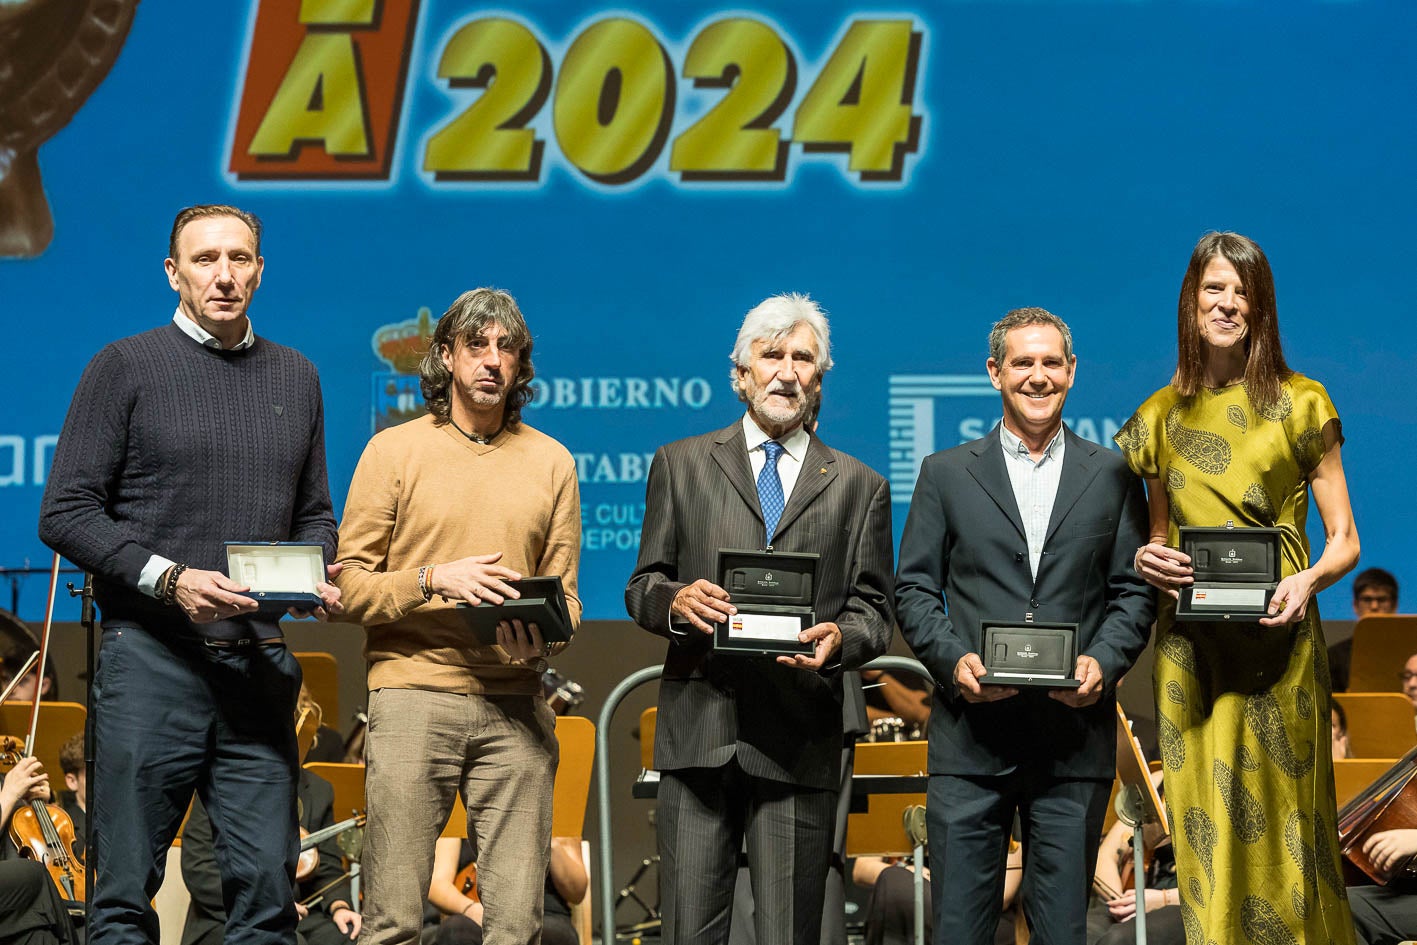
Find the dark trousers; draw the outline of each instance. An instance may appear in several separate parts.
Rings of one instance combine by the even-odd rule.
[[[1132,945],[1136,940],[1135,918],[1120,922],[1113,920],[1104,902],[1094,896],[1088,911],[1088,945]],[[1146,913],[1147,942],[1151,945],[1186,945],[1186,936],[1180,906],[1166,906]]]
[[[1385,887],[1371,886],[1351,887],[1347,891],[1358,940],[1363,945],[1391,945],[1417,937],[1417,884],[1409,882],[1398,882]]]
[[[845,914],[846,882],[845,877],[845,848],[846,830],[851,804],[851,781],[854,768],[854,742],[843,748],[840,785],[838,792],[833,830],[834,850],[824,893],[820,945],[847,945]],[[747,868],[740,868],[735,886],[729,945],[757,945],[756,930],[756,906],[752,892],[751,877]]]
[[[1110,782],[1053,778],[1026,771],[991,777],[930,776],[927,806],[935,942],[941,945],[988,945],[992,943],[1000,914],[1009,835],[1016,811],[1021,821],[1024,858],[1023,906],[1036,945],[1085,945],[1089,893],[1110,787]]]
[[[56,886],[46,868],[36,861],[25,859],[0,860],[0,941],[10,945],[71,945],[75,940],[74,930],[65,906]],[[9,837],[0,837],[0,842],[10,843]]]
[[[136,945],[159,942],[158,918],[150,903],[162,882],[166,856],[195,790],[211,817],[228,916],[226,945],[290,945],[295,942],[296,915],[292,894],[298,842],[296,811],[297,752],[292,717],[301,679],[300,666],[282,643],[213,649],[199,641],[159,637],[138,627],[105,627],[93,689],[95,769],[93,787],[95,859],[91,940],[97,945]]]
[[[684,769],[662,772],[658,798],[658,847],[661,859],[662,936],[665,945],[720,945],[728,941],[737,858],[745,840],[755,906],[754,924],[758,945],[814,945],[820,940],[826,879],[831,859],[837,791],[813,789],[746,775],[734,760],[719,768]]]
[[[464,915],[443,916],[436,934],[435,945],[483,945],[483,931],[480,925]],[[569,916],[550,912],[544,914],[541,935],[541,945],[580,945],[578,936]]]

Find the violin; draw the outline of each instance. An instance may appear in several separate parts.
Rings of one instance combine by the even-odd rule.
[[[13,813],[10,824],[10,835],[20,852],[22,858],[34,859],[46,867],[65,899],[72,902],[83,902],[86,897],[86,877],[84,864],[76,853],[76,835],[72,819],[60,806],[33,799]]]
[[[454,887],[461,893],[475,902],[480,902],[480,897],[477,888],[476,881],[477,869],[475,863],[470,863],[456,874],[454,880]]]
[[[1358,795],[1337,811],[1338,841],[1346,885],[1355,885],[1373,883],[1384,887],[1397,876],[1411,875],[1414,869],[1412,862],[1400,865],[1392,876],[1378,868],[1364,852],[1365,843],[1374,834],[1393,829],[1410,828],[1417,824],[1417,749],[1414,748]]]
[[[76,840],[72,819],[61,807],[35,799],[31,799],[14,811],[9,826],[9,833],[22,857],[32,859],[45,866],[62,896],[70,902],[83,902],[86,897],[86,878],[85,865],[75,852]],[[47,665],[47,661],[61,557],[56,553],[52,562],[49,594],[45,620],[36,661],[39,666]],[[14,746],[15,739],[6,739],[5,749],[17,755],[14,763],[33,754],[41,702],[38,698],[32,703],[30,725],[27,739],[22,746]]]

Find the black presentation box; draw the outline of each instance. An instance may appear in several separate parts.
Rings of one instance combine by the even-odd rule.
[[[985,620],[982,627],[983,647],[982,661],[987,672],[980,684],[1055,689],[1077,689],[1081,684],[1075,677],[1077,624],[1064,623],[1040,623]]]
[[[322,544],[316,543],[290,542],[233,542],[225,542],[229,578],[251,589],[244,594],[258,601],[258,613],[265,615],[282,615],[291,607],[309,611],[324,604],[316,589],[317,583],[327,580]]]
[[[1268,615],[1268,606],[1281,576],[1280,529],[1255,527],[1206,527],[1184,526],[1179,529],[1181,551],[1190,557],[1194,573],[1194,583],[1181,589],[1175,613],[1178,621],[1227,621],[1253,623]]]
[[[525,624],[536,624],[545,643],[567,642],[570,638],[570,621],[561,577],[557,575],[524,578],[518,581],[505,581],[507,585],[517,590],[522,596],[516,599],[506,598],[500,606],[485,601],[477,605],[459,602],[456,609],[468,628],[483,646],[497,645],[496,628],[500,621],[520,620]]]
[[[813,645],[799,642],[796,635],[817,623],[813,605],[819,556],[814,553],[796,553],[719,549],[717,570],[721,585],[729,594],[737,613],[715,627],[714,648],[719,650],[788,655],[813,653]]]

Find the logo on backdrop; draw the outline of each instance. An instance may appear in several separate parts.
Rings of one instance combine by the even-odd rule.
[[[4,50],[0,76],[5,92],[0,97],[0,257],[34,257],[40,255],[53,239],[54,222],[42,185],[37,154],[39,147],[67,124],[108,74],[128,35],[138,0],[114,0],[104,3],[65,3],[34,0],[20,3],[0,3],[0,50]]]
[[[374,332],[371,341],[374,354],[391,370],[374,372],[372,376],[372,426],[375,433],[421,416],[425,411],[420,385],[419,366],[430,346],[433,333],[433,321],[429,307],[420,307],[414,319],[382,326]]]
[[[829,47],[813,49],[804,62],[794,38],[761,16],[723,15],[681,39],[669,39],[640,17],[608,14],[567,37],[548,37],[520,18],[473,13],[433,40],[427,61],[413,61],[421,0],[258,0],[233,125],[227,168],[237,181],[386,181],[394,178],[395,152],[406,153],[426,182],[436,187],[534,188],[547,182],[546,166],[558,166],[595,185],[619,189],[658,176],[680,185],[731,189],[787,183],[796,167],[831,153],[853,183],[867,189],[906,181],[911,158],[921,150],[923,111],[918,100],[925,30],[916,19],[864,15],[844,22]],[[444,93],[447,107],[424,128],[401,120],[412,81]]]
[[[601,410],[702,410],[712,401],[712,383],[705,377],[652,376],[595,376],[573,377],[536,377],[530,384],[534,396],[527,406],[527,411],[578,409]],[[381,326],[371,336],[372,353],[390,369],[373,373],[372,426],[375,433],[423,415],[424,408],[419,381],[420,363],[431,345],[435,321],[428,307],[420,307],[413,319]],[[596,460],[581,459],[594,454],[577,454],[585,481],[587,464],[597,466],[599,478],[592,481],[622,481]],[[631,476],[631,482],[643,479],[642,473]]]
[[[994,389],[987,374],[894,375],[889,378],[889,478],[893,503],[907,503],[911,500],[921,464],[930,453],[975,440],[987,434],[1000,419],[1000,393]],[[1104,416],[1064,416],[1065,422],[1076,435],[1114,449],[1112,438],[1123,422]]]

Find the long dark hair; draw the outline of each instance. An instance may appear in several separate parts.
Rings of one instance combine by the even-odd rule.
[[[1197,297],[1205,268],[1215,257],[1222,257],[1233,265],[1242,282],[1250,306],[1246,321],[1250,332],[1245,340],[1247,359],[1244,380],[1249,399],[1258,408],[1271,408],[1281,400],[1281,382],[1293,374],[1284,358],[1279,334],[1276,296],[1271,268],[1262,249],[1251,239],[1233,232],[1211,232],[1203,236],[1195,247],[1183,280],[1178,301],[1178,360],[1172,386],[1185,397],[1194,396],[1203,386],[1204,368],[1203,341],[1197,321]]]
[[[522,408],[534,397],[531,382],[535,375],[532,359],[533,339],[514,298],[506,292],[495,288],[478,288],[461,294],[441,317],[434,331],[430,346],[420,366],[420,385],[428,409],[439,426],[450,420],[452,374],[443,361],[443,348],[451,352],[459,340],[465,345],[484,333],[489,323],[498,325],[510,346],[520,351],[517,375],[505,402],[504,426],[514,429],[520,422]]]

